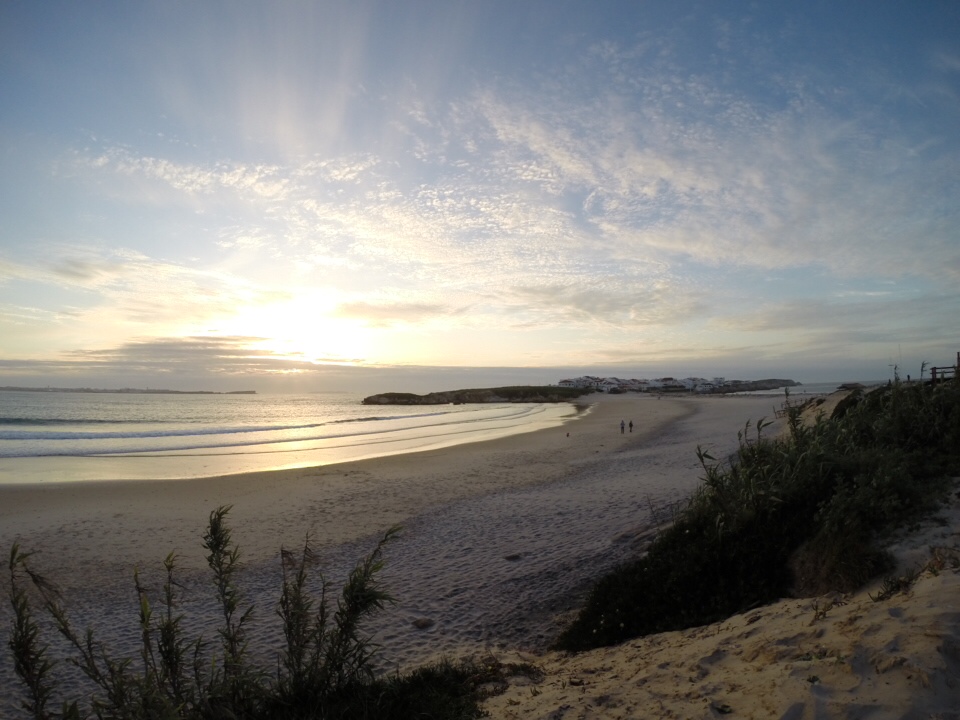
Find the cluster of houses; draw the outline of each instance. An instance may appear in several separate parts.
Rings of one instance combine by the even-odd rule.
[[[560,387],[589,388],[597,391],[618,393],[627,392],[671,392],[684,391],[702,393],[716,392],[728,384],[724,378],[716,377],[711,380],[691,377],[680,379],[669,377],[654,379],[624,379],[613,377],[606,377],[582,376],[577,378],[560,380],[558,384]],[[740,381],[731,381],[732,384]]]

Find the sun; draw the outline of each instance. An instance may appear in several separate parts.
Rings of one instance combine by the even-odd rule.
[[[376,348],[376,332],[361,319],[340,317],[335,313],[339,303],[337,296],[328,292],[312,291],[288,299],[242,308],[218,329],[229,334],[260,338],[253,346],[258,349],[299,360],[317,363],[362,364],[371,358]]]

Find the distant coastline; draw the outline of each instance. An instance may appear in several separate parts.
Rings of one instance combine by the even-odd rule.
[[[256,395],[256,390],[243,390],[222,392],[201,390],[193,391],[186,391],[163,389],[124,388],[120,389],[78,388],[43,387],[34,387],[0,386],[0,392],[28,392],[51,393],[75,393],[98,394],[135,394],[188,395]]]

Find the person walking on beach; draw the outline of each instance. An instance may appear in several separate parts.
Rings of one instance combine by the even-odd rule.
[[[625,428],[625,423],[622,419],[620,425],[621,434],[624,434]]]
[[[633,423],[632,419],[629,423],[629,430],[632,434],[633,428]]]

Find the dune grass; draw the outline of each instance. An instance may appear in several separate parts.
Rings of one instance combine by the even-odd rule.
[[[738,452],[730,462],[720,462],[699,450],[703,482],[669,528],[657,537],[645,556],[619,567],[596,583],[583,610],[555,643],[558,649],[579,650],[618,643],[634,637],[710,623],[786,596],[812,596],[831,590],[851,591],[888,568],[890,559],[878,543],[888,532],[935,505],[947,486],[947,475],[960,473],[960,382],[909,384],[897,380],[871,392],[855,392],[827,418],[821,415],[811,427],[801,423],[799,407],[789,411],[789,434],[771,440],[763,436],[764,422],[741,432]]]
[[[23,690],[22,707],[26,717],[45,720],[56,718],[237,718],[331,718],[383,720],[413,718],[462,719],[479,717],[483,688],[495,683],[503,669],[495,662],[437,663],[403,675],[375,677],[373,670],[374,646],[363,630],[364,621],[394,601],[378,584],[385,546],[396,537],[397,529],[388,530],[372,552],[356,564],[334,604],[328,584],[316,572],[316,558],[308,538],[298,553],[282,549],[283,578],[276,609],[282,621],[283,637],[278,643],[275,666],[261,668],[250,659],[248,643],[253,607],[246,605],[236,579],[240,554],[226,522],[229,506],[212,511],[203,540],[220,617],[219,625],[210,635],[189,640],[184,633],[182,615],[177,611],[180,588],[174,555],[165,558],[166,577],[162,598],[156,609],[135,572],[134,581],[138,596],[139,658],[115,658],[89,628],[83,634],[75,630],[56,587],[33,568],[29,556],[16,544],[11,548],[9,597],[13,610],[13,622],[8,643]],[[61,698],[53,655],[42,631],[51,625],[68,648],[67,662],[79,669],[89,684],[83,698]]]

